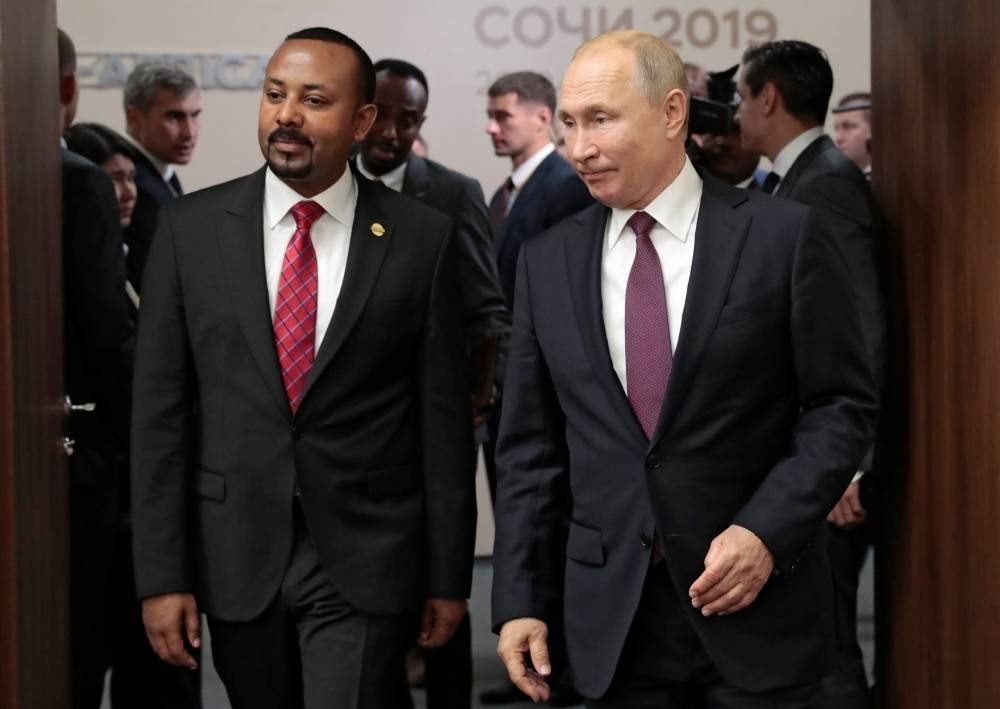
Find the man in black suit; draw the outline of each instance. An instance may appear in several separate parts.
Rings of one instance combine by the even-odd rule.
[[[96,709],[101,705],[106,670],[114,664],[120,639],[114,631],[123,615],[115,606],[120,586],[115,572],[122,564],[118,541],[125,525],[126,467],[131,368],[134,337],[125,294],[125,270],[117,200],[111,180],[103,169],[64,148],[62,152],[62,188],[64,332],[66,392],[76,408],[70,415],[67,436],[74,441],[68,467],[70,493],[71,633],[73,706],[77,709]],[[60,125],[64,131],[73,122],[78,94],[75,75],[76,55],[71,39],[60,29],[58,42],[60,71]]]
[[[493,603],[500,653],[514,682],[536,700],[546,698],[552,665],[546,643],[547,626],[561,600],[573,676],[589,707],[809,707],[829,664],[833,637],[824,519],[848,483],[869,442],[878,399],[849,275],[821,215],[797,204],[734,188],[696,172],[684,152],[688,102],[682,63],[673,48],[652,35],[624,30],[597,37],[579,48],[563,80],[560,109],[570,156],[594,197],[601,202],[524,245],[520,260],[500,441]],[[572,519],[566,544],[553,531],[568,513]]]
[[[133,499],[137,582],[148,635],[159,656],[177,665],[194,666],[187,647],[200,645],[198,610],[209,615],[215,663],[235,707],[394,707],[403,691],[402,656],[419,629],[419,643],[433,647],[445,642],[464,615],[470,582],[476,505],[471,475],[472,433],[461,311],[449,220],[434,210],[354,175],[347,165],[351,146],[362,139],[374,120],[374,74],[368,54],[349,37],[324,27],[290,34],[268,63],[260,109],[259,141],[268,166],[249,175],[165,205],[147,267],[137,345],[133,431]]]
[[[141,294],[142,277],[161,206],[184,192],[173,166],[189,164],[197,141],[201,116],[200,92],[194,79],[175,65],[161,62],[139,64],[126,79],[123,97],[128,137],[136,148],[136,185],[138,193],[131,223],[125,230],[125,241],[128,248],[127,275],[134,289]]]
[[[510,317],[499,283],[493,254],[489,220],[481,188],[475,180],[413,153],[412,148],[425,119],[429,90],[425,74],[412,63],[396,59],[384,59],[375,63],[376,80],[375,99],[378,115],[360,147],[355,166],[363,176],[382,182],[391,189],[413,197],[447,215],[453,220],[458,254],[458,277],[461,284],[465,309],[465,337],[468,345],[473,378],[470,389],[474,410],[480,420],[489,412],[496,378],[495,364],[498,352],[509,335]],[[448,644],[425,653],[427,705],[431,709],[459,709],[470,706],[472,679],[471,636],[469,619],[466,615]],[[474,478],[475,466],[467,473]]]
[[[744,145],[765,154],[774,164],[767,182],[775,194],[810,206],[824,213],[847,263],[861,315],[866,343],[878,383],[882,384],[886,347],[886,325],[880,273],[882,241],[879,213],[871,187],[859,167],[822,132],[833,84],[832,69],[822,51],[806,42],[780,41],[753,47],[745,53],[738,89],[742,99],[739,110]],[[869,511],[879,478],[871,450],[829,517],[829,551],[832,563],[836,609],[838,661],[836,670],[823,682],[822,709],[863,709],[869,705],[867,678],[857,637],[857,595],[859,575],[870,543]]]
[[[512,173],[491,199],[490,211],[497,262],[502,286],[509,306],[513,307],[518,256],[524,243],[558,222],[594,203],[587,189],[564,158],[557,152],[552,140],[552,124],[556,105],[555,90],[551,82],[541,74],[526,71],[507,74],[497,79],[488,90],[487,127],[496,155],[511,159]],[[483,448],[491,494],[495,500],[496,486],[495,448],[502,405],[496,407],[488,423],[488,436]],[[556,678],[551,703],[556,706],[566,706],[578,703],[579,697],[573,689],[567,671]],[[487,704],[501,704],[525,698],[512,684],[506,683],[482,692],[481,701]],[[564,655],[564,645],[558,640],[559,630],[554,628],[553,649],[558,656]]]

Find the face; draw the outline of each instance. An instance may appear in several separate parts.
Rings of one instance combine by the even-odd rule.
[[[674,180],[684,163],[684,128],[687,104],[684,93],[678,89],[671,90],[658,105],[652,105],[647,98],[632,82],[635,61],[631,51],[616,46],[604,49],[593,49],[574,60],[563,79],[559,114],[564,126],[568,157],[595,199],[611,207],[642,209]]]
[[[704,135],[702,145],[703,153],[707,170],[727,183],[735,185],[752,176],[759,163],[760,158],[759,154],[743,149],[738,124],[735,130],[724,136],[710,135]]]
[[[870,156],[866,142],[871,138],[871,127],[863,109],[835,114],[834,127],[834,136],[837,147],[863,169],[867,168],[870,164]]]
[[[375,118],[376,108],[358,95],[357,78],[360,66],[353,52],[345,46],[317,40],[293,40],[284,43],[272,57],[266,71],[264,89],[260,105],[258,137],[262,152],[271,170],[301,195],[311,197],[333,185],[343,174],[353,144],[364,139]]]
[[[190,162],[198,137],[201,111],[200,104],[200,92],[196,89],[182,97],[167,88],[159,88],[154,95],[153,103],[146,112],[132,106],[128,107],[126,114],[130,134],[147,150],[158,159],[171,164],[186,164]]]
[[[120,223],[122,227],[126,227],[130,224],[137,197],[137,191],[135,183],[135,167],[133,161],[125,155],[116,153],[112,155],[103,163],[102,167],[110,176],[114,185],[118,202]]]
[[[510,156],[518,165],[549,141],[549,127],[551,116],[548,108],[536,104],[519,102],[517,94],[513,92],[489,98],[487,112],[488,117],[487,132],[491,138],[496,156]]]
[[[755,98],[745,79],[746,67],[741,72],[737,86],[740,102],[735,117],[740,127],[742,145],[745,150],[760,154],[764,153],[763,147],[764,139],[768,131],[765,95],[764,88]]]
[[[361,147],[366,168],[378,175],[391,171],[407,160],[423,123],[427,102],[427,94],[420,82],[411,77],[399,77],[382,72],[377,75],[375,103],[379,112]]]

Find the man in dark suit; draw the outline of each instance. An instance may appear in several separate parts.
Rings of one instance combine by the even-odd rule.
[[[828,666],[833,645],[829,566],[823,542],[825,516],[844,490],[869,440],[877,409],[876,389],[848,273],[821,216],[799,205],[731,187],[695,171],[684,154],[687,101],[682,63],[673,48],[652,35],[624,30],[600,36],[580,47],[563,80],[560,109],[570,156],[594,197],[601,202],[524,245],[520,260],[498,459],[497,529],[493,601],[500,653],[514,682],[533,698],[544,699],[552,666],[546,643],[547,626],[561,599],[573,676],[589,707],[809,707]],[[568,513],[572,520],[565,545],[552,531]],[[552,569],[565,571],[562,585]]]
[[[496,80],[488,90],[487,127],[496,155],[510,158],[512,174],[493,195],[490,206],[496,256],[503,290],[509,306],[513,307],[517,260],[523,244],[549,227],[592,204],[593,200],[584,185],[566,161],[556,150],[552,140],[552,126],[556,103],[554,87],[548,79],[538,73],[525,71],[504,75]],[[488,435],[483,448],[491,494],[495,500],[496,486],[495,448],[502,405],[496,407],[488,423]],[[579,697],[572,687],[567,671],[553,681],[554,691],[550,702],[555,706],[566,706],[578,703]],[[510,682],[484,691],[480,700],[487,704],[502,704],[525,698]],[[564,645],[558,640],[559,630],[553,628],[553,652],[564,657]]]
[[[443,644],[464,615],[470,586],[475,517],[473,481],[469,475],[472,439],[460,302],[448,218],[349,171],[348,154],[374,121],[374,74],[368,54],[349,37],[325,27],[290,34],[267,66],[258,135],[268,165],[256,173],[169,203],[163,210],[145,278],[137,348],[133,429],[133,499],[137,582],[148,635],[159,656],[177,665],[194,666],[186,647],[200,645],[198,610],[210,618],[214,659],[235,707],[393,707],[403,691],[402,655],[418,631],[421,645]]]
[[[551,127],[555,109],[555,90],[548,78],[533,72],[517,72],[500,77],[489,88],[487,132],[492,139],[495,155],[510,158],[512,173],[491,199],[490,212],[493,225],[495,250],[501,282],[509,304],[513,305],[514,287],[518,255],[521,247],[527,240],[572,214],[589,206],[593,201],[583,184],[566,161],[557,154],[551,139]]]
[[[114,631],[122,615],[115,606],[120,585],[115,570],[122,565],[118,541],[125,525],[126,466],[131,369],[134,336],[127,309],[124,262],[117,200],[111,180],[103,169],[64,148],[62,152],[62,188],[64,331],[66,391],[75,410],[71,411],[66,436],[73,441],[68,467],[70,496],[71,630],[73,706],[77,709],[96,709],[101,705],[106,670],[114,664],[119,639]],[[71,39],[60,29],[58,42],[60,71],[60,126],[65,130],[73,122],[78,94],[75,75],[76,55]]]
[[[136,148],[136,185],[138,193],[131,223],[125,230],[125,241],[128,248],[127,268],[129,281],[137,292],[141,293],[142,277],[161,206],[184,192],[173,166],[189,164],[199,135],[200,109],[200,92],[194,79],[176,65],[160,62],[139,64],[126,79],[123,98],[128,136]]]
[[[882,240],[879,211],[870,185],[858,166],[822,132],[833,84],[833,71],[821,50],[805,42],[781,41],[756,46],[745,53],[739,89],[742,99],[738,113],[745,145],[766,155],[773,162],[772,172],[766,181],[774,194],[815,208],[825,215],[847,264],[861,315],[866,343],[879,386],[883,380],[886,346],[886,325],[881,283]],[[879,478],[871,450],[829,516],[829,551],[832,563],[836,609],[838,661],[836,670],[824,681],[821,709],[863,709],[869,705],[867,678],[857,634],[857,593],[860,572],[870,543],[869,511]]]
[[[473,378],[470,391],[477,419],[482,419],[490,410],[497,373],[496,368],[497,354],[509,335],[510,317],[499,283],[494,257],[488,216],[481,188],[475,180],[413,153],[412,148],[425,119],[429,90],[425,74],[412,63],[396,59],[384,59],[375,63],[376,80],[375,99],[378,115],[360,147],[355,165],[363,176],[382,182],[391,189],[413,197],[447,215],[453,220],[458,254],[458,277],[461,284],[465,309],[465,332]],[[467,615],[447,644],[426,653],[425,684],[429,709],[460,709],[471,706],[472,664],[470,623]],[[474,465],[467,473],[474,479]]]

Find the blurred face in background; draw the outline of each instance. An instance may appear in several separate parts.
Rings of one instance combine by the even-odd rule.
[[[119,153],[114,153],[103,163],[102,167],[112,179],[118,201],[120,224],[123,228],[130,224],[137,197],[137,191],[135,181],[135,165],[129,157]]]
[[[843,112],[835,114],[834,123],[834,139],[837,147],[863,170],[869,167],[871,161],[867,143],[871,137],[871,126],[865,110]]]
[[[760,161],[760,155],[743,147],[739,124],[734,124],[734,129],[727,135],[716,135],[704,134],[702,145],[703,154],[707,170],[729,184],[736,185],[752,176]]]
[[[492,141],[496,156],[505,156],[511,158],[515,166],[519,165],[550,141],[549,128],[552,118],[548,107],[535,103],[520,101],[517,93],[512,92],[493,97],[489,97],[487,111],[488,118],[487,131]]]
[[[130,105],[126,111],[128,131],[138,143],[158,159],[169,164],[188,164],[192,157],[200,129],[200,91],[195,89],[182,97],[169,88],[158,88],[152,104],[146,111]]]
[[[424,120],[428,97],[421,83],[413,77],[400,77],[383,70],[376,77],[375,104],[378,110],[376,118],[361,147],[365,167],[376,175],[383,175],[407,161]]]

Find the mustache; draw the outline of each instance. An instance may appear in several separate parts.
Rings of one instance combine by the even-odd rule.
[[[299,143],[304,145],[311,146],[311,141],[304,134],[293,128],[281,127],[274,130],[268,137],[269,144],[278,141]]]

